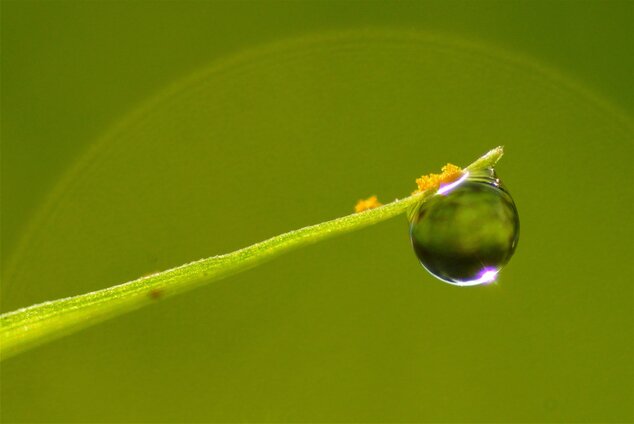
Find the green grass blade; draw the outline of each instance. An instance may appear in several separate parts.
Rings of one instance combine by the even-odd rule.
[[[115,286],[89,293],[39,304],[0,315],[0,359],[5,359],[37,345],[100,322],[112,317],[137,309],[161,299],[254,267],[288,251],[338,235],[366,227],[404,213],[424,201],[433,193],[425,191],[361,213],[346,216],[279,235],[228,254],[203,259]],[[494,166],[503,153],[503,149],[498,146],[465,168],[470,171]]]

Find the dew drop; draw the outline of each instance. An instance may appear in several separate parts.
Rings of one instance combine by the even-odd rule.
[[[497,177],[493,168],[466,174],[455,182],[440,187],[436,194],[420,206],[411,217],[410,226],[410,235],[414,251],[421,263],[432,275],[445,282],[460,286],[471,286],[494,282],[500,269],[512,258],[519,236],[519,217],[513,199]]]

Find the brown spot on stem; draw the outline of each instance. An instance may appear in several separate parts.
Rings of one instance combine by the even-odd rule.
[[[164,293],[164,289],[154,288],[148,292],[148,297],[153,300],[157,300],[163,297]]]

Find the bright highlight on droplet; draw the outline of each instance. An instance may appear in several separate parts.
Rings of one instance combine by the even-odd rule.
[[[513,199],[497,178],[493,169],[466,174],[457,180],[439,188],[435,195],[422,204],[414,214],[410,223],[410,236],[414,250],[421,263],[432,275],[445,282],[459,286],[472,286],[490,283],[496,280],[500,270],[509,261],[515,250],[519,236],[519,218]]]
[[[478,277],[472,280],[462,281],[452,281],[442,280],[450,284],[463,287],[489,284],[495,281],[500,270],[493,268],[487,267],[482,270],[478,275]]]
[[[453,182],[448,184],[442,185],[440,187],[437,191],[437,194],[439,194],[443,195],[447,193],[459,185],[463,182],[468,178],[469,174],[468,172],[465,172],[463,176],[457,180]]]
[[[489,283],[495,281],[497,275],[499,271],[494,269],[488,269],[490,270],[485,269],[480,278],[476,280],[475,281],[479,283]]]

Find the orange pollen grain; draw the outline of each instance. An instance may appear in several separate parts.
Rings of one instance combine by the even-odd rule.
[[[376,208],[382,205],[383,204],[378,201],[377,196],[372,196],[366,199],[362,199],[357,202],[355,206],[355,212],[357,213],[364,212],[364,211]]]
[[[446,184],[457,180],[463,173],[461,169],[457,166],[449,163],[444,166],[443,165],[441,174],[430,174],[422,176],[415,181],[418,187],[412,194],[419,193],[431,189],[438,189],[441,184]]]

